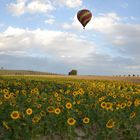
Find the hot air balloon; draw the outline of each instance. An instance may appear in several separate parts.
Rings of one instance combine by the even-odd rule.
[[[77,18],[82,25],[83,25],[83,29],[85,29],[85,27],[89,21],[90,21],[92,17],[92,13],[88,10],[87,9],[83,9],[79,11],[78,10],[77,17]]]

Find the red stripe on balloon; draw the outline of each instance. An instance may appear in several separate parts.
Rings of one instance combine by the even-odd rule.
[[[90,14],[90,11],[85,9],[84,10],[80,10],[77,15],[77,18],[80,19],[80,18],[84,13],[89,12]]]
[[[92,14],[90,12],[86,17],[85,15],[81,21],[81,24],[84,26],[92,19],[89,17],[92,17]],[[90,20],[85,24],[84,22],[88,19]],[[89,19],[89,18],[90,18],[90,19]]]

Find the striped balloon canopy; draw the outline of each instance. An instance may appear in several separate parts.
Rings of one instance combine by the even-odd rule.
[[[92,13],[88,10],[87,9],[83,9],[79,11],[78,10],[77,17],[77,18],[79,21],[83,26],[85,29],[85,27],[89,21],[90,21],[92,17]]]

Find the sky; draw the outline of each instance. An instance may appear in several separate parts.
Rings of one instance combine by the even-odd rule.
[[[77,70],[79,75],[117,75],[140,74],[140,0],[0,0],[0,67],[7,69],[32,70],[56,73],[63,74],[67,74],[70,70],[75,69]],[[82,9],[87,9],[91,11],[92,15],[92,19],[87,25],[84,30],[81,24],[77,19],[77,12]]]

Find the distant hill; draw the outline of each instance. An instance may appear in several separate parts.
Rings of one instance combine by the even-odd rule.
[[[55,73],[45,72],[36,71],[26,70],[0,70],[0,75],[59,75]]]

